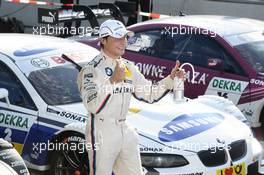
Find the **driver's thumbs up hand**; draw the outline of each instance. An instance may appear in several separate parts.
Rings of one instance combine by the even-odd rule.
[[[113,84],[119,83],[125,80],[125,66],[121,59],[117,59],[116,62],[115,70],[114,70],[113,74],[110,78],[110,82]]]
[[[171,79],[174,79],[176,77],[184,79],[185,72],[181,69],[180,68],[180,62],[181,61],[177,60],[175,66],[172,70],[170,76]]]

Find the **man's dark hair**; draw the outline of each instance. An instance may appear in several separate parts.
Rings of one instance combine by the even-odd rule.
[[[102,43],[100,41],[100,47],[103,48],[104,47]],[[106,36],[101,39],[103,39],[108,40],[106,39],[110,36]]]

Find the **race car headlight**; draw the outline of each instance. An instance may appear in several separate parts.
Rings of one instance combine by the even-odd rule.
[[[152,154],[142,153],[141,156],[142,166],[146,167],[161,168],[175,167],[179,167],[184,166],[190,163],[184,158],[184,157],[180,155],[164,154]]]

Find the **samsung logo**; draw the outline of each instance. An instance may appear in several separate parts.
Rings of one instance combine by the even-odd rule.
[[[168,142],[176,141],[190,137],[200,133],[214,127],[219,124],[223,122],[224,118],[222,115],[215,113],[199,113],[197,114],[190,114],[192,115],[187,114],[181,115],[177,117],[167,124],[160,130],[159,134],[159,138],[161,141]]]

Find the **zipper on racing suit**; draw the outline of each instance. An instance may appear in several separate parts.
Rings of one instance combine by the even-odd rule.
[[[123,117],[122,114],[123,116],[123,112],[124,100],[124,82],[122,82],[121,90],[122,94],[122,97],[121,104],[122,102],[120,114],[122,120]],[[120,124],[121,130],[122,138],[124,134],[123,133],[123,126],[121,125]]]

